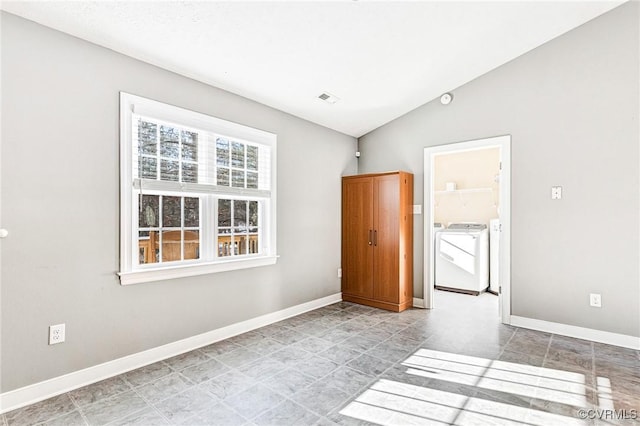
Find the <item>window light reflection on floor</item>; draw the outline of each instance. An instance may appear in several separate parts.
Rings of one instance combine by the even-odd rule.
[[[514,394],[527,397],[542,399],[579,407],[586,407],[586,392],[584,380],[584,375],[560,370],[518,364],[481,358],[424,349],[420,349],[401,364],[408,367],[408,373],[425,377]]]
[[[611,388],[611,383],[609,379],[605,377],[598,376],[596,379],[597,392],[599,407],[605,410],[614,410],[612,389]]]
[[[447,424],[466,425],[487,424],[572,425],[586,425],[589,421],[524,407],[468,396],[386,379],[380,379],[361,394],[358,398],[341,410],[340,414],[382,425],[429,424]],[[425,349],[419,349],[402,362],[407,374],[542,400],[580,408],[589,408],[585,378],[582,374],[560,370],[488,359]],[[604,409],[613,409],[609,379],[599,376],[596,382],[600,407]]]
[[[532,409],[486,400],[404,383],[381,379],[369,388],[354,401],[340,411],[340,414],[381,425],[448,425],[452,424],[461,425],[495,424],[506,425],[517,425],[526,424],[539,426],[560,425],[587,425],[587,421]]]

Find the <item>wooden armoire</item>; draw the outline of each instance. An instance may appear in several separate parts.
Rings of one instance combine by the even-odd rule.
[[[342,184],[342,296],[343,300],[398,312],[413,306],[413,175],[406,172],[398,171],[384,173],[349,176],[343,177]]]

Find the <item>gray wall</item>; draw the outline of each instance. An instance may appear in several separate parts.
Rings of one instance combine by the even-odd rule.
[[[2,12],[2,115],[1,216],[10,236],[2,242],[2,318],[2,393],[10,390],[339,292],[340,236],[340,175],[356,173],[355,139],[229,93],[130,58]],[[119,268],[119,90],[140,95],[276,133],[278,138],[278,247],[281,257],[276,266],[122,287],[115,275]],[[67,343],[47,346],[48,325],[66,322]]]
[[[359,173],[403,169],[415,173],[415,204],[423,204],[423,147],[507,134],[512,134],[512,270],[512,314],[521,316],[640,337],[639,238],[639,54],[639,3],[631,1],[453,91],[455,100],[446,107],[435,100],[360,138]],[[416,216],[414,290],[417,297],[422,297],[423,216]],[[602,309],[588,307],[590,292],[602,293]],[[563,185],[563,200],[550,201],[551,185]]]

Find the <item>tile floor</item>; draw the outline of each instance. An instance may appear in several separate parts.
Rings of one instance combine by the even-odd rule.
[[[640,424],[638,420],[614,418],[620,415],[632,416],[640,407],[640,351],[631,350],[502,325],[497,320],[497,297],[487,294],[477,297],[437,291],[435,310],[410,310],[399,314],[343,302],[307,313],[2,415],[1,425],[331,425],[488,424],[573,425]],[[581,419],[579,409],[591,409],[586,419]]]

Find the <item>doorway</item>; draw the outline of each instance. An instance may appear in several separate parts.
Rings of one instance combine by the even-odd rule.
[[[463,202],[471,200],[475,196],[487,197],[495,201],[500,223],[495,225],[493,240],[498,243],[499,251],[497,258],[497,267],[493,270],[495,280],[497,268],[497,284],[495,289],[499,300],[498,315],[502,323],[509,324],[511,311],[510,282],[510,227],[511,205],[510,194],[511,172],[510,153],[511,135],[500,136],[424,148],[424,256],[424,307],[430,309],[437,307],[434,289],[436,282],[435,270],[436,264],[435,249],[436,233],[440,230],[434,225],[439,196],[455,197]],[[449,155],[470,153],[474,151],[481,151],[498,149],[499,171],[495,180],[500,183],[494,187],[488,186],[480,188],[457,186],[455,181],[445,183],[437,181],[435,173],[438,159]]]

